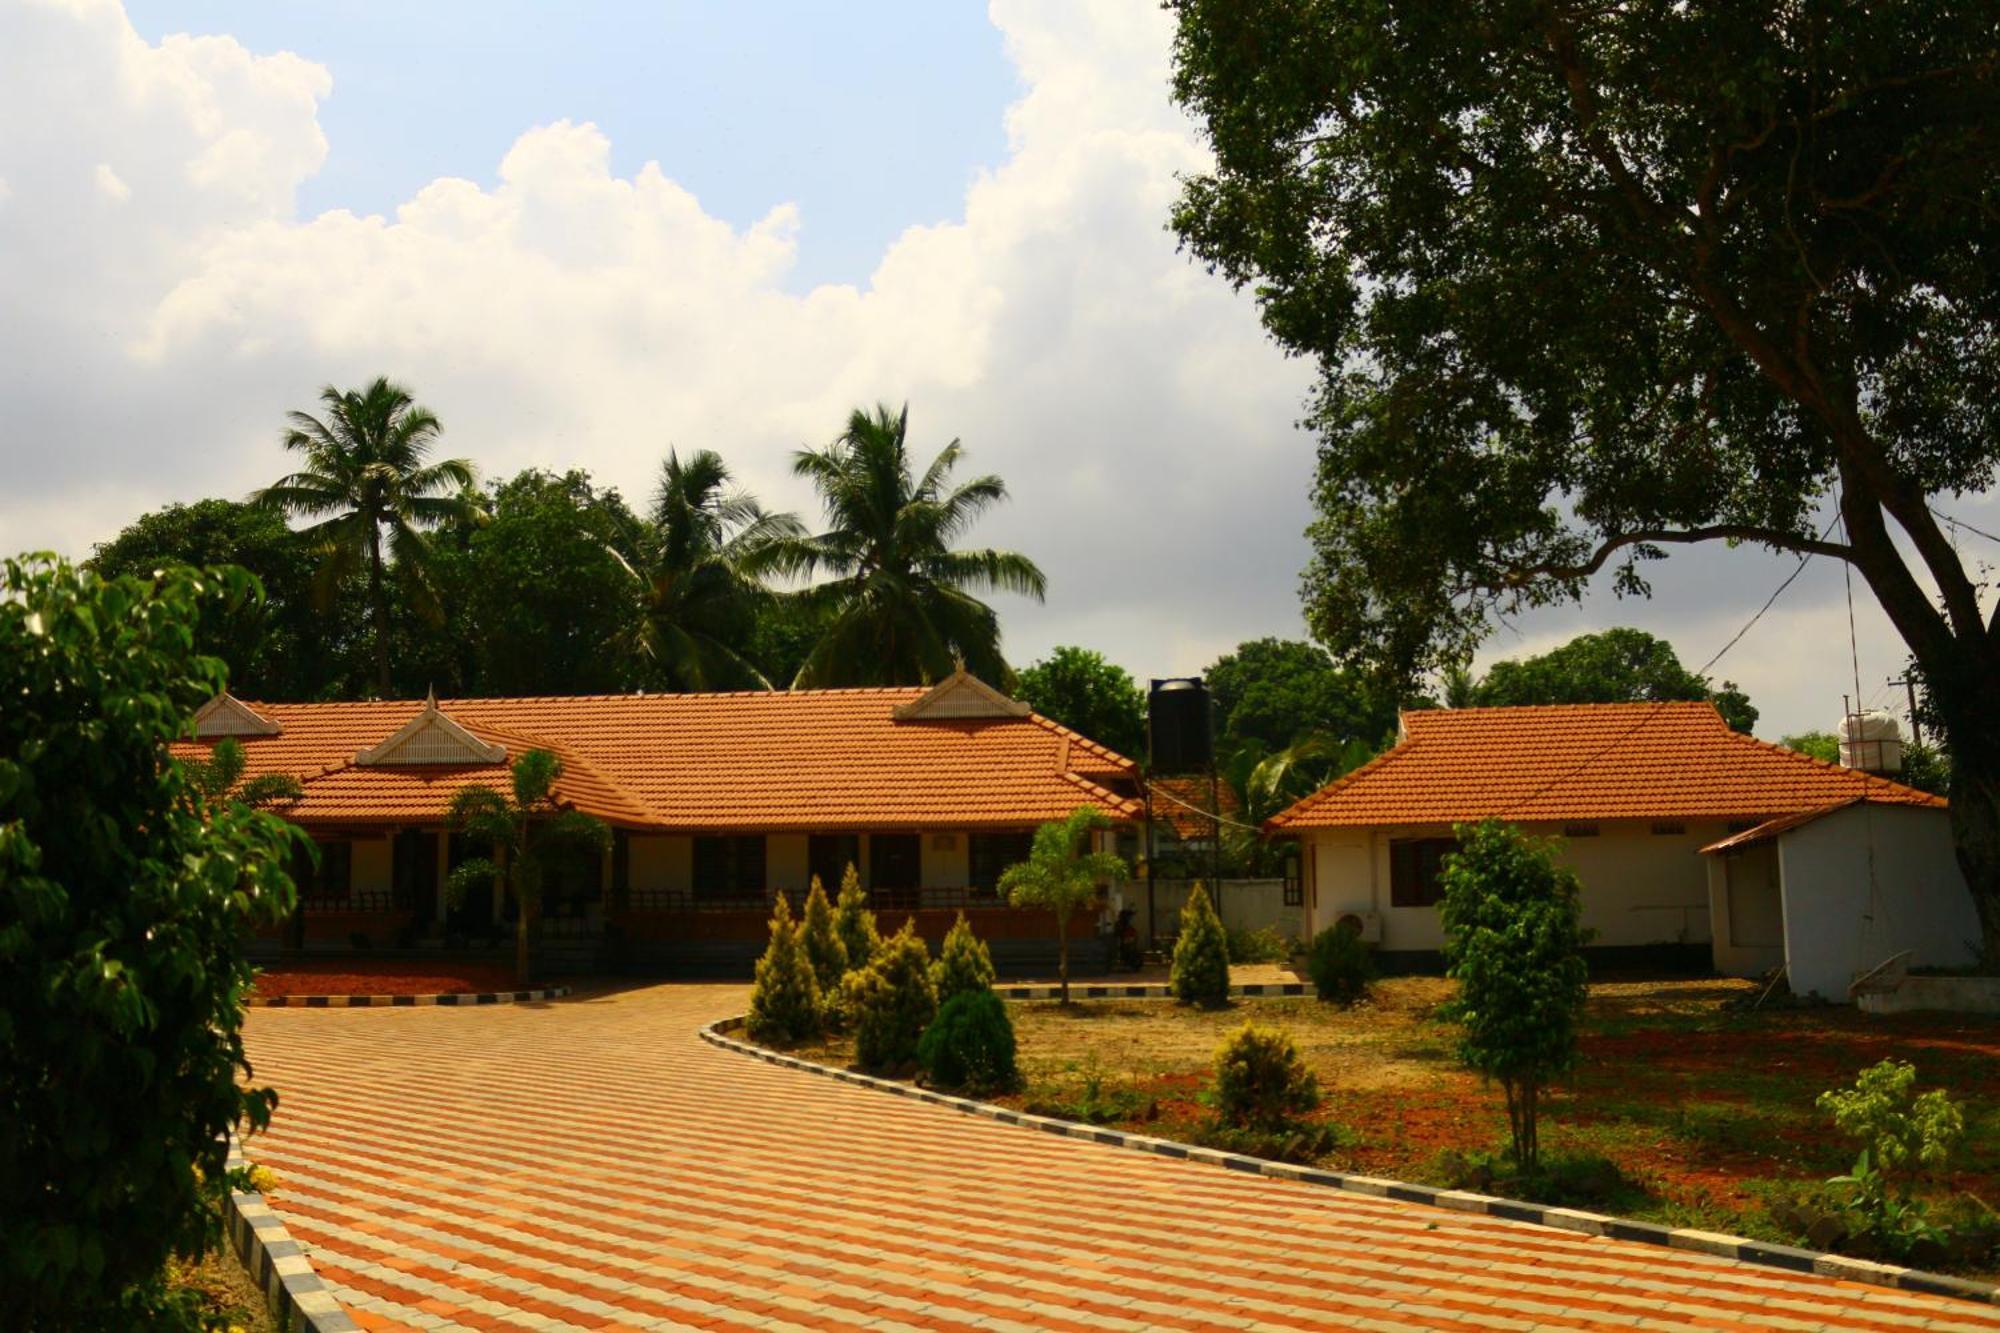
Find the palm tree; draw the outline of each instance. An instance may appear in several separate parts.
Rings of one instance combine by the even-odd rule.
[[[791,514],[766,514],[752,496],[731,486],[731,472],[717,453],[703,449],[684,460],[671,450],[665,462],[639,569],[625,563],[641,587],[642,611],[636,630],[638,652],[655,663],[671,690],[696,691],[738,688],[770,689],[770,682],[741,652],[759,617],[775,596],[751,570],[761,552],[778,539],[800,539],[805,530]]]
[[[475,784],[459,788],[448,807],[449,828],[489,847],[489,857],[467,859],[452,872],[446,886],[447,903],[456,909],[474,889],[490,886],[513,890],[516,903],[517,979],[524,984],[530,979],[532,930],[545,872],[552,858],[566,851],[586,850],[601,855],[611,846],[612,832],[602,821],[578,811],[562,809],[553,792],[562,771],[561,759],[547,750],[528,750],[512,766],[509,793]]]
[[[1114,853],[1088,849],[1095,833],[1109,827],[1112,820],[1097,806],[1080,806],[1065,819],[1041,824],[1033,837],[1029,859],[1003,870],[997,886],[1012,906],[1052,909],[1056,920],[1062,1005],[1070,1002],[1067,927],[1072,914],[1094,902],[1100,884],[1125,881],[1131,872],[1123,860]]]
[[[755,564],[799,577],[830,576],[799,595],[824,610],[827,626],[798,673],[794,686],[929,684],[950,674],[959,663],[995,685],[1007,686],[1012,675],[1001,656],[998,617],[970,592],[994,590],[1044,597],[1045,576],[1028,557],[1008,550],[953,550],[953,544],[987,508],[1007,497],[1004,481],[990,474],[948,488],[948,477],[964,452],[957,439],[946,445],[920,477],[913,477],[906,442],[909,411],[878,406],[872,414],[856,409],[842,435],[828,448],[800,450],[793,470],[811,481],[825,505],[829,526],[821,535],[775,540]]]
[[[253,501],[290,515],[319,520],[305,531],[323,558],[316,578],[323,599],[339,582],[365,567],[379,690],[386,697],[391,691],[389,610],[384,535],[393,567],[413,605],[426,614],[436,614],[436,600],[426,576],[428,546],[422,531],[449,521],[470,521],[478,512],[469,494],[475,474],[466,459],[425,461],[442,428],[436,417],[401,386],[379,376],[365,390],[344,392],[330,385],[321,390],[324,418],[294,411],[283,444],[305,456],[305,467],[252,496]]]

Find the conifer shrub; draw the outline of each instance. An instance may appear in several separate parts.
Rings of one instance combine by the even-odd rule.
[[[1319,999],[1343,1005],[1350,1005],[1365,997],[1375,974],[1371,948],[1357,931],[1337,924],[1322,931],[1313,938],[1308,954],[1307,971]]]
[[[844,1007],[854,1032],[856,1062],[865,1069],[891,1071],[906,1068],[915,1061],[922,1034],[936,1017],[937,1005],[928,949],[915,932],[913,922],[907,922],[895,935],[883,943],[867,968],[849,972],[844,982]]]
[[[823,998],[830,998],[836,993],[849,966],[846,949],[838,931],[835,912],[817,875],[812,878],[803,909],[800,939]]]
[[[1226,933],[1203,884],[1195,882],[1180,916],[1179,936],[1173,952],[1170,979],[1172,993],[1182,1002],[1216,1007],[1227,1003],[1229,983],[1229,957]]]
[[[752,997],[746,1024],[749,1034],[759,1042],[796,1043],[818,1035],[822,1029],[821,1000],[818,984],[785,897],[779,894],[770,923],[770,942],[756,965]]]
[[[975,935],[961,910],[942,943],[939,957],[933,968],[933,980],[940,1009],[959,995],[975,992],[990,992],[996,975],[988,947]]]
[[[1270,1132],[1286,1129],[1320,1103],[1319,1083],[1302,1059],[1292,1038],[1284,1030],[1262,1027],[1248,1020],[1217,1047],[1212,1105],[1222,1122],[1236,1128]]]
[[[882,944],[874,914],[869,904],[868,895],[861,885],[856,867],[851,862],[845,869],[834,912],[835,930],[845,952],[845,967],[852,972],[867,969]]]
[[[1019,1086],[1015,1035],[1003,1002],[991,989],[962,990],[943,1003],[936,1018],[923,1033],[918,1049],[918,1062],[932,1086],[981,1093],[1007,1091]]]

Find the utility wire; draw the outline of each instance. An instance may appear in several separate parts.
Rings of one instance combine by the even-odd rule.
[[[1658,717],[1673,700],[1655,701],[1654,707],[1600,749],[1512,803],[1500,813],[1504,818],[1590,767]],[[1796,580],[1813,558],[1815,552],[1807,551],[1802,554],[1796,567],[1789,572],[1760,607],[1694,674],[1705,678],[1722,659],[1746,636]],[[1840,518],[1837,512],[1818,536],[1823,542],[1832,532]]]

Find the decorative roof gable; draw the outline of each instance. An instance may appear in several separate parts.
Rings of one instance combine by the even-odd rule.
[[[195,715],[195,734],[198,739],[205,739],[236,736],[264,736],[281,734],[282,726],[262,716],[225,691],[209,701]]]
[[[427,697],[424,709],[409,722],[378,744],[354,755],[356,766],[401,765],[438,765],[497,764],[506,758],[505,746],[485,742],[445,714],[438,706],[433,692]]]
[[[893,710],[892,717],[897,721],[952,721],[1027,717],[1031,711],[1028,705],[1007,696],[961,668],[918,698]]]

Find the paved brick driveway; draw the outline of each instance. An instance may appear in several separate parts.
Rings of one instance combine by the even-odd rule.
[[[666,1328],[1177,1329],[2000,1329],[2000,1311],[1253,1177],[1007,1127],[756,1062],[698,1041],[698,1024],[742,1008],[741,987],[661,986],[547,1004],[476,1009],[255,1010],[248,1024],[256,1075],[284,1093],[274,1129],[249,1149],[283,1176],[274,1204],[341,1301],[369,1328],[607,1330]]]

